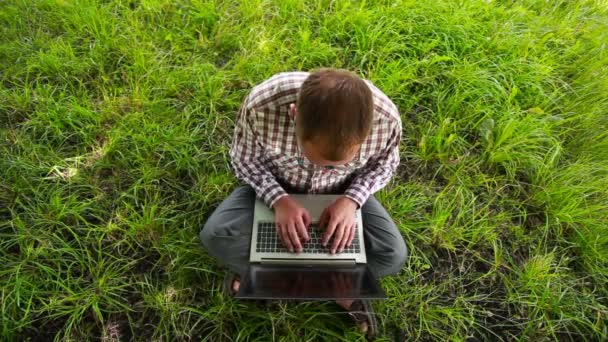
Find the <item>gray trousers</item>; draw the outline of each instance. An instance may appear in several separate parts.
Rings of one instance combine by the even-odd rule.
[[[207,221],[200,233],[200,238],[204,247],[208,253],[219,260],[235,273],[242,275],[246,272],[249,264],[249,252],[253,220],[255,197],[255,191],[249,186],[243,186],[234,190],[231,195],[222,202]],[[361,209],[364,228],[364,239],[368,264],[373,273],[378,277],[398,273],[405,263],[408,253],[407,248],[401,235],[392,219],[375,197],[371,196]]]

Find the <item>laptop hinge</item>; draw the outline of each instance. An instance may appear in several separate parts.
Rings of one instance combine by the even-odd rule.
[[[311,266],[316,266],[320,265],[332,267],[333,266],[352,266],[356,265],[356,260],[354,259],[322,260],[324,259],[288,259],[262,258],[261,261],[262,264],[275,265],[291,265],[300,266],[304,265]]]

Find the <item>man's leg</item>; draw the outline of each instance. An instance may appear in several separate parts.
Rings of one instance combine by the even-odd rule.
[[[242,276],[246,272],[249,262],[249,251],[252,229],[255,198],[255,191],[249,186],[243,186],[234,190],[231,195],[222,202],[207,221],[200,233],[200,238],[203,245],[210,255],[218,259],[232,271]]]
[[[377,200],[374,196],[371,196],[361,209],[364,229],[364,234],[367,262],[371,270],[376,277],[380,277],[392,274],[398,273],[405,263],[408,253],[405,243],[395,224],[381,204]],[[349,311],[355,301],[350,300],[336,300],[337,304]],[[367,332],[369,328],[369,320],[368,322],[357,323],[362,332]]]
[[[361,209],[364,229],[364,235],[367,258],[368,265],[377,277],[381,277],[397,273],[401,270],[406,261],[408,255],[408,251],[402,236],[394,222],[388,213],[380,203],[374,196],[370,196],[368,200]]]

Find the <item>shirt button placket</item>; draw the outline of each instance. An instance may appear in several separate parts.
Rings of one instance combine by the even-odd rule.
[[[310,165],[309,165],[306,171],[307,176],[305,181],[304,188],[305,189],[307,193],[312,193],[312,179],[314,175],[314,166]],[[298,159],[298,163],[301,167],[302,166],[304,165],[304,161],[302,158]]]
[[[314,165],[311,169],[311,175],[310,184],[309,193],[314,194],[315,194],[317,189],[316,189],[315,185],[316,181],[317,173],[314,168]]]

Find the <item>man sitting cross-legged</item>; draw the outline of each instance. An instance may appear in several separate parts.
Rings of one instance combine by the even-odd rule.
[[[355,210],[361,208],[365,247],[368,263],[375,276],[380,277],[399,272],[405,263],[407,251],[403,238],[388,213],[372,194],[386,185],[398,167],[401,124],[398,108],[383,93],[372,84],[347,71],[330,69],[323,69],[313,73],[291,72],[278,74],[255,87],[245,99],[237,117],[234,139],[230,152],[233,166],[237,176],[250,185],[238,188],[220,204],[202,229],[200,237],[207,251],[226,265],[236,276],[230,279],[230,286],[234,292],[238,291],[240,275],[245,273],[249,264],[249,249],[256,195],[274,210],[279,237],[289,251],[298,253],[309,238],[307,228],[311,221],[309,213],[287,193],[343,194],[321,214],[320,225],[325,229],[323,239],[331,253],[339,253],[353,241],[355,227]],[[361,303],[346,300],[338,302],[344,309],[354,311],[362,309]],[[371,330],[370,321],[359,319],[358,324],[363,331]]]

